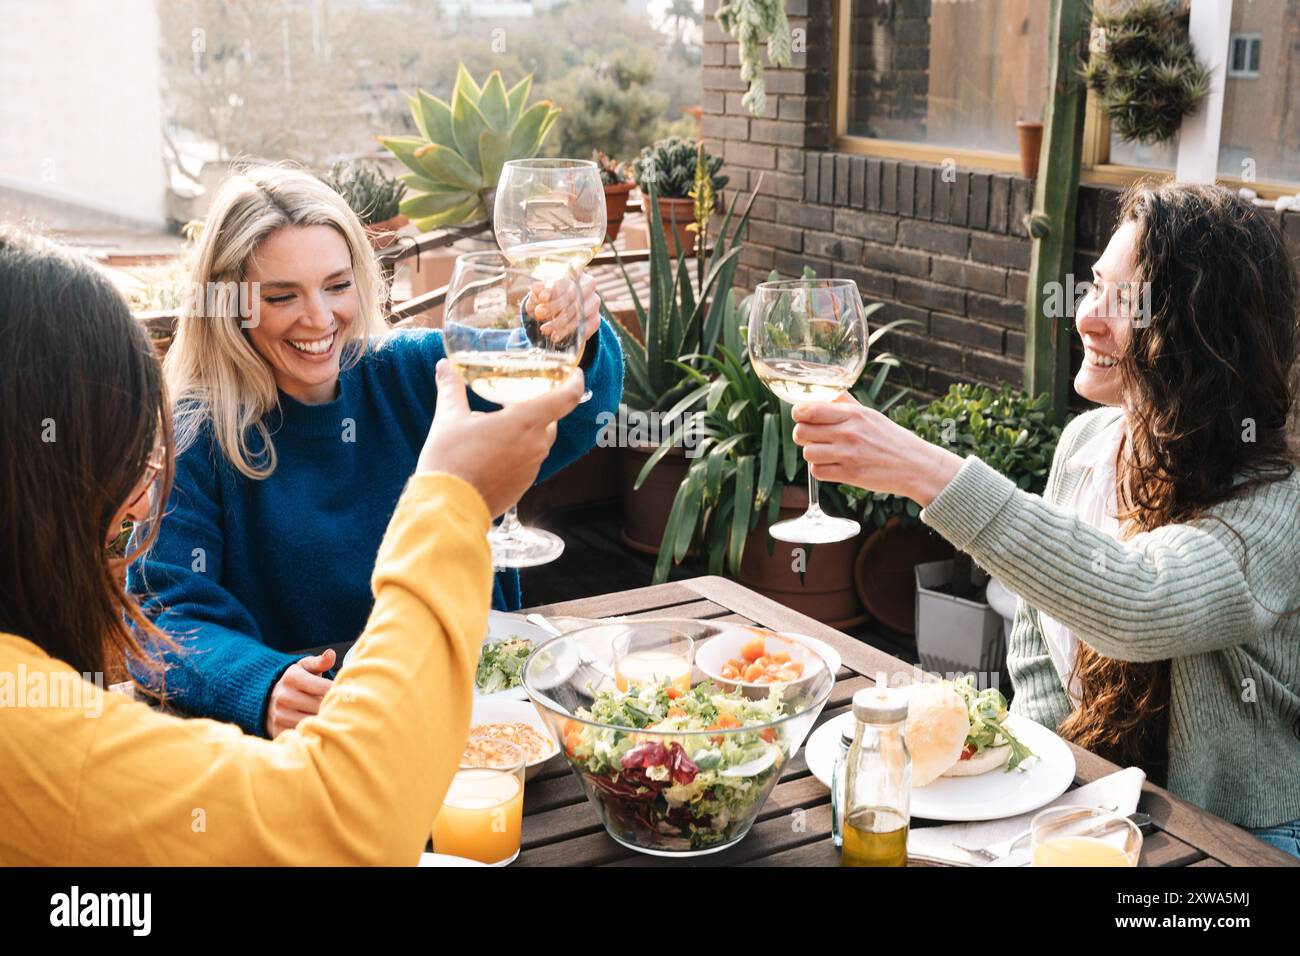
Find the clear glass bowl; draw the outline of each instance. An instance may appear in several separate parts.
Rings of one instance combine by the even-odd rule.
[[[641,728],[597,721],[590,714],[590,707],[600,692],[621,694],[614,683],[614,640],[627,633],[689,636],[698,644],[736,627],[682,618],[606,623],[573,632],[541,644],[524,664],[523,685],[559,743],[566,759],[612,839],[639,852],[670,857],[686,857],[716,852],[738,842],[748,832],[790,758],[798,751],[830,695],[835,678],[823,667],[819,677],[796,688],[777,686],[780,708],[732,692],[723,708],[742,725],[673,728],[674,717],[664,720],[670,727],[657,730],[661,713]],[[765,706],[771,709],[760,722],[750,722]]]

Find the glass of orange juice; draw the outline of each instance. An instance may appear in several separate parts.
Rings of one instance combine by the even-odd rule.
[[[1074,806],[1046,809],[1035,816],[1031,825],[1032,865],[1036,867],[1137,867],[1143,841],[1141,831],[1133,821],[1105,810]]]
[[[622,691],[634,690],[642,685],[666,680],[683,693],[690,692],[694,656],[694,639],[674,630],[651,630],[630,631],[616,637],[613,643],[613,662],[616,687]]]
[[[521,748],[506,741],[474,736],[469,738],[460,766],[453,780],[434,824],[433,843],[435,852],[476,860],[490,865],[503,866],[513,862],[520,850],[525,768],[524,754]]]

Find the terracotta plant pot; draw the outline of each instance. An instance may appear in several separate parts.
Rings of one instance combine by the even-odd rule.
[[[855,558],[865,539],[865,535],[841,542],[812,546],[776,541],[770,555],[768,524],[765,517],[747,538],[738,579],[743,584],[784,605],[838,629],[854,627],[866,621],[867,615],[857,595],[853,572]],[[807,489],[801,485],[788,485],[783,489],[779,520],[799,517],[807,507]],[[803,548],[805,569],[802,575],[794,569],[796,548]]]
[[[1022,175],[1027,179],[1036,180],[1043,134],[1043,123],[1036,121],[1021,121],[1016,122],[1019,139],[1019,151]]]
[[[682,248],[691,250],[695,243],[695,233],[687,228],[695,222],[694,211],[694,202],[691,198],[677,199],[659,198],[658,202],[661,221],[662,221],[669,255],[675,258],[679,255]]]
[[[409,218],[400,214],[389,219],[366,226],[365,230],[372,246],[375,251],[382,251],[395,241],[397,232],[409,223]]]
[[[877,529],[870,534],[855,561],[854,576],[856,592],[867,610],[880,624],[901,634],[912,635],[915,629],[916,586],[914,568],[916,564],[944,560],[952,557],[954,549],[948,542],[923,524],[904,523],[898,516],[888,519],[884,528]]]
[[[690,465],[683,449],[674,448],[655,466],[640,489],[633,491],[637,476],[658,446],[657,445],[627,445],[620,448],[619,469],[619,482],[623,516],[622,540],[630,548],[648,554],[657,554],[676,493]]]
[[[619,236],[628,202],[629,194],[635,184],[629,182],[612,185],[604,185],[604,191],[606,199],[607,222],[606,240],[612,242]]]

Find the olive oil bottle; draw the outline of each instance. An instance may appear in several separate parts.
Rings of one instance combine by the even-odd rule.
[[[907,698],[903,693],[886,689],[882,678],[874,688],[865,688],[854,695],[852,705],[856,725],[854,739],[845,761],[841,802],[844,808],[842,866],[905,866],[907,862],[907,839],[910,816],[911,763],[903,733],[904,722],[907,715]]]

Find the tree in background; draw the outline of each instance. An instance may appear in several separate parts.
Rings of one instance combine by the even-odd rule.
[[[630,156],[672,127],[683,129],[681,108],[698,103],[700,96],[700,52],[688,9],[699,2],[673,3],[658,22],[615,0],[573,0],[529,17],[444,18],[439,0],[412,0],[402,5],[371,5],[342,0],[171,0],[159,4],[169,124],[193,130],[215,141],[225,156],[296,160],[321,169],[335,159],[378,152],[375,133],[414,132],[405,97],[418,86],[444,98],[450,94],[459,61],[478,77],[497,69],[510,78],[534,74],[534,95],[553,98],[565,111],[560,120],[577,156],[588,156],[593,145]],[[628,131],[624,147],[609,138]],[[598,89],[606,77],[610,89]]]

